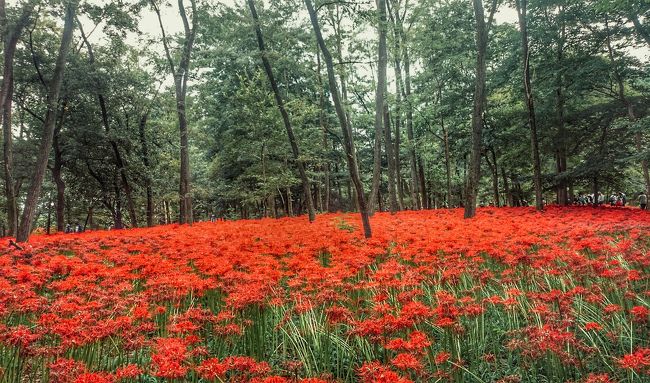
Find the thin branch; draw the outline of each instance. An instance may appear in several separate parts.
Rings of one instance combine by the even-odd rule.
[[[170,66],[170,70],[172,75],[176,76],[176,71],[167,40],[167,38],[163,23],[161,17],[160,8],[156,5],[155,0],[150,0],[150,3],[156,14],[162,34],[162,40],[167,60]]]

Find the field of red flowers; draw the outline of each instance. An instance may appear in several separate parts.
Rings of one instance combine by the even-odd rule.
[[[472,221],[464,221],[460,209],[375,215],[372,220],[375,238],[364,240],[356,214],[326,214],[310,225],[304,218],[206,223],[196,225],[34,237],[22,251],[7,245],[0,253],[0,382],[306,382],[631,382],[650,381],[650,213],[630,209],[550,208],[541,214],[529,209],[485,208]]]

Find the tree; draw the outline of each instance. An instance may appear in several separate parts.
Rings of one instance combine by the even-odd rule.
[[[18,209],[16,197],[16,188],[13,171],[13,148],[12,125],[12,116],[14,85],[14,60],[17,44],[24,30],[30,22],[36,2],[32,0],[24,3],[19,17],[12,26],[7,18],[5,1],[1,0],[0,5],[0,19],[3,48],[3,78],[0,90],[0,121],[2,121],[3,139],[3,168],[5,180],[5,194],[7,206],[8,235],[16,235],[18,224]]]
[[[528,0],[515,0],[518,17],[521,36],[523,63],[523,78],[525,98],[528,114],[528,123],[530,130],[530,134],[533,169],[533,178],[535,193],[537,210],[543,210],[542,180],[537,123],[535,112],[535,105],[530,72],[530,59],[527,12],[528,4]]]
[[[179,205],[179,222],[192,224],[193,220],[189,150],[188,127],[186,108],[187,85],[190,73],[190,60],[197,32],[199,16],[197,9],[196,0],[190,0],[192,12],[191,25],[185,8],[184,0],[178,0],[179,13],[183,23],[184,31],[180,60],[177,66],[172,56],[169,44],[162,19],[160,9],[155,0],[151,0],[151,4],[157,16],[162,34],[162,40],[166,57],[168,62],[168,68],[174,79],[176,106],[180,136],[180,170]]]
[[[476,212],[477,195],[480,177],[481,151],[482,147],[481,135],[484,122],[484,111],[487,100],[486,91],[486,72],[487,68],[486,59],[488,43],[488,34],[489,28],[493,20],[497,5],[497,0],[493,1],[492,7],[488,22],[486,26],[482,0],[473,0],[476,28],[476,43],[477,51],[476,72],[473,113],[472,114],[472,135],[471,140],[472,146],[466,191],[464,217],[471,218],[475,216]]]
[[[66,65],[66,61],[71,45],[73,35],[75,14],[78,6],[78,0],[67,0],[65,3],[65,12],[64,27],[60,46],[52,80],[49,85],[47,101],[47,110],[43,125],[43,133],[33,174],[16,236],[17,242],[25,242],[29,238],[37,204],[41,189],[52,145],[60,92]]]
[[[377,84],[375,94],[375,122],[374,120],[375,134],[373,156],[373,171],[371,192],[369,198],[368,204],[369,214],[374,213],[375,201],[378,194],[381,178],[381,146],[384,122],[383,120],[385,112],[384,110],[385,94],[387,86],[387,31],[386,0],[378,0],[377,3],[378,26],[377,26],[379,38],[378,45],[378,53]],[[394,193],[394,190],[389,189],[389,193]],[[388,147],[388,140],[386,144]]]
[[[273,73],[271,65],[268,59],[258,16],[255,6],[254,0],[248,0],[248,4],[253,18],[254,26],[258,45],[266,74],[270,83],[274,96],[284,124],[292,151],[293,156],[298,168],[300,177],[302,182],[304,195],[306,203],[310,222],[315,221],[315,213],[311,191],[311,186],[305,170],[305,165],[303,161],[300,157],[300,151],[291,124],[290,120]]]
[[[352,138],[352,134],[345,111],[342,104],[335,75],[332,57],[326,45],[322,35],[317,15],[311,0],[304,0],[316,38],[326,64],[331,95],[343,134],[343,141],[349,173],[356,192],[359,209],[361,216],[365,237],[370,238],[372,234],[364,192],[363,185],[360,177],[356,155],[355,146]]]

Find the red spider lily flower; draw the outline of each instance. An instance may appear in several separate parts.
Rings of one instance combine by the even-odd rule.
[[[77,377],[86,372],[86,367],[83,363],[70,359],[59,358],[54,362],[49,365],[50,375],[50,381],[53,383],[69,383],[74,381]]]
[[[83,373],[77,377],[74,381],[74,383],[113,383],[113,378],[111,375],[100,373]]]
[[[399,375],[388,368],[382,365],[378,362],[370,362],[368,363],[364,363],[358,370],[362,383],[412,383],[411,380],[399,376]]]
[[[403,371],[411,369],[412,370],[418,371],[422,369],[422,366],[418,358],[412,354],[408,353],[401,353],[391,360],[391,364],[398,369]]]
[[[586,322],[584,326],[584,329],[587,331],[592,331],[590,330],[598,331],[602,330],[602,326],[598,323],[594,322]]]
[[[632,314],[634,321],[639,322],[644,322],[648,320],[648,316],[650,315],[650,309],[644,306],[636,306],[631,309],[630,310],[630,314]]]
[[[635,371],[640,372],[650,367],[650,348],[639,348],[632,353],[624,355],[621,358],[617,359],[617,362],[620,367],[624,369],[630,369]]]
[[[201,363],[196,369],[197,372],[201,378],[208,380],[213,380],[224,376],[228,369],[227,367],[216,358],[211,358],[203,361]]]
[[[450,359],[451,355],[449,352],[444,352],[444,351],[436,354],[434,358],[435,363],[439,365],[442,364],[444,364]]]
[[[136,378],[142,374],[142,370],[136,364],[130,364],[125,366],[118,368],[115,373],[115,377],[118,381],[121,380],[133,379]]]
[[[615,382],[609,375],[605,373],[604,374],[600,374],[590,373],[584,381],[584,383],[613,383]]]

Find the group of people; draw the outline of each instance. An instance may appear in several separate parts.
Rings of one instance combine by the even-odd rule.
[[[600,192],[596,193],[588,194],[581,194],[572,202],[576,205],[595,205],[593,204],[601,205],[605,204],[605,196]],[[622,191],[617,193],[612,193],[609,197],[608,201],[611,206],[619,206],[624,207],[628,204],[627,196]],[[638,197],[639,207],[643,210],[647,210],[648,197],[645,192],[641,192]]]
[[[84,231],[84,228],[79,224],[81,223],[77,223],[73,226],[69,223],[68,223],[65,228],[65,233],[80,233]]]

